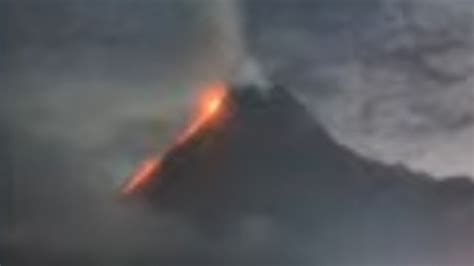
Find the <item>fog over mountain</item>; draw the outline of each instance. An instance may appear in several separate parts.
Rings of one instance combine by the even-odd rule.
[[[39,255],[47,252],[60,257],[94,253],[93,260],[106,260],[117,254],[133,253],[145,257],[159,249],[167,253],[181,254],[183,244],[208,248],[222,245],[202,236],[194,225],[175,217],[161,217],[157,225],[156,215],[145,208],[117,204],[116,198],[118,190],[137,163],[150,154],[162,151],[183,127],[194,103],[198,88],[209,81],[234,79],[238,68],[250,57],[254,63],[246,72],[256,80],[282,84],[298,98],[335,142],[371,160],[404,165],[395,169],[409,168],[407,175],[421,171],[442,181],[413,181],[403,178],[402,185],[379,185],[370,213],[377,213],[383,221],[396,221],[400,217],[410,219],[420,210],[437,210],[444,201],[454,231],[449,238],[463,234],[467,237],[471,233],[457,231],[472,223],[472,201],[466,176],[474,177],[474,91],[473,86],[474,2],[470,0],[338,0],[274,1],[256,0],[240,1],[102,0],[66,1],[0,0],[0,147],[0,199],[1,259],[11,252],[37,251]],[[242,221],[245,233],[229,236],[228,249],[248,246],[247,237],[270,229],[267,218],[256,215]],[[376,221],[365,224],[374,236],[386,233],[384,227],[373,226]],[[297,237],[298,243],[305,242],[297,252],[307,254],[312,242]],[[440,254],[451,254],[449,259],[458,258],[457,253],[444,245],[439,246]],[[423,222],[428,231],[440,225],[429,219]],[[386,213],[389,204],[397,205],[401,213]],[[468,239],[459,252],[472,248],[472,240]],[[321,241],[330,251],[340,244]],[[148,243],[150,232],[163,236]],[[361,233],[351,239],[356,240],[366,241],[365,234]],[[405,210],[413,198],[419,203]],[[467,188],[458,196],[449,193]],[[405,250],[405,242],[393,244]],[[433,217],[422,213],[415,219]],[[419,233],[422,242],[429,233]],[[460,255],[463,264],[470,259]],[[378,245],[368,240],[367,245]]]

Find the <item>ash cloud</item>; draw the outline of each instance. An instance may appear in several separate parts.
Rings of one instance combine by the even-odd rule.
[[[64,2],[51,0],[35,3],[31,1],[8,2],[8,29],[5,33],[8,54],[4,62],[6,86],[2,92],[2,114],[15,126],[30,132],[40,138],[56,138],[63,145],[94,153],[99,149],[111,150],[118,153],[127,154],[126,150],[116,151],[121,142],[136,142],[138,147],[125,147],[139,150],[149,146],[158,146],[178,129],[193,98],[196,87],[210,80],[226,79],[244,50],[234,1],[135,1],[123,0],[111,2],[79,1]]]
[[[270,74],[271,78],[296,89],[314,109],[316,114],[339,140],[365,155],[392,163],[400,162],[438,176],[462,174],[474,175],[474,127],[472,118],[474,113],[473,66],[474,43],[473,24],[474,18],[472,1],[448,1],[396,0],[390,1],[366,0],[355,3],[344,1],[297,1],[290,4],[280,1],[274,2],[272,11],[268,11],[265,1],[248,1],[250,23],[254,32],[251,36],[250,45],[257,52],[259,61]]]
[[[117,202],[118,188],[139,160],[162,147],[183,124],[196,87],[211,80],[227,78],[241,56],[243,45],[234,1],[59,1],[46,1],[1,1],[1,12],[9,16],[1,16],[1,63],[2,93],[0,110],[5,136],[2,140],[2,169],[1,200],[2,261],[10,253],[27,251],[50,252],[59,256],[92,253],[99,257],[122,253],[129,249],[147,256],[152,253],[150,247],[155,246],[169,251],[173,245],[168,239],[164,245],[160,239],[149,241],[147,234],[157,230],[164,233],[167,227],[179,228],[183,236],[170,236],[182,242],[192,237],[191,227],[178,219],[155,223],[157,219],[145,211],[131,211]],[[40,248],[41,243],[48,243],[47,251]],[[5,245],[12,249],[3,252]],[[100,249],[104,254],[95,254]]]

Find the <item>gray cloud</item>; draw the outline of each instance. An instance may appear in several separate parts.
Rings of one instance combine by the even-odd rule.
[[[32,248],[42,253],[37,243],[48,243],[47,251],[57,254],[81,254],[91,252],[100,257],[96,250],[118,254],[130,249],[145,255],[157,252],[155,248],[160,247],[165,251],[173,250],[172,236],[178,243],[193,241],[193,229],[176,218],[160,218],[163,222],[157,224],[155,217],[145,211],[134,211],[117,205],[117,189],[140,159],[160,149],[182,126],[197,88],[211,80],[228,78],[244,50],[234,1],[56,1],[52,0],[39,3],[34,1],[15,1],[1,2],[8,14],[7,30],[1,32],[5,45],[6,58],[0,62],[3,69],[0,108],[3,129],[1,172],[7,172],[1,184],[1,245],[8,243],[16,253]],[[164,235],[179,231],[183,234],[166,237],[166,244],[147,238],[150,231],[160,231]],[[131,243],[119,242],[127,238]],[[8,237],[4,237],[6,224]]]
[[[473,78],[474,74],[474,27],[473,1],[396,1],[377,1],[347,2],[303,1],[293,4],[278,2],[274,11],[265,13],[265,2],[249,4],[253,9],[252,23],[259,26],[252,38],[252,43],[264,66],[269,69],[274,79],[289,85],[301,93],[320,118],[339,140],[369,157],[380,158],[391,163],[400,162],[436,175],[474,174],[474,106]],[[321,30],[316,25],[325,25]]]

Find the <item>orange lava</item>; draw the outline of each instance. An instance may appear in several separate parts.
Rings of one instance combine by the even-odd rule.
[[[205,88],[200,98],[196,114],[194,118],[188,126],[181,135],[177,138],[177,143],[180,144],[186,141],[191,136],[195,134],[202,126],[210,121],[217,114],[218,114],[221,107],[224,99],[227,93],[227,86],[223,83],[215,83]]]
[[[161,159],[157,157],[153,157],[147,159],[140,164],[132,175],[130,180],[123,189],[122,193],[126,194],[130,194],[147,184],[154,174],[159,170],[161,163]]]
[[[219,112],[223,104],[223,102],[227,94],[227,87],[225,83],[219,82],[218,83],[214,83],[204,88],[199,100],[197,110],[194,117],[190,123],[185,129],[181,135],[179,135],[174,145],[169,148],[168,151],[172,149],[176,145],[181,145],[198,131],[202,127],[216,116]],[[161,157],[153,157],[147,159],[140,164],[131,176],[131,177],[122,190],[122,193],[128,195],[147,185],[160,169],[161,163]]]

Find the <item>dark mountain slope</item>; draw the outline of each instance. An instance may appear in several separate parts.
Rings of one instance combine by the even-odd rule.
[[[220,234],[237,229],[234,224],[243,217],[264,216],[277,225],[279,235],[285,235],[285,242],[278,245],[278,256],[299,261],[308,257],[322,265],[367,265],[373,263],[383,265],[423,263],[430,265],[472,265],[474,245],[474,184],[467,178],[456,178],[438,182],[426,175],[414,173],[401,166],[386,166],[359,156],[335,142],[300,103],[286,89],[278,87],[265,91],[249,87],[233,89],[227,96],[217,119],[207,123],[188,139],[165,154],[161,167],[147,186],[135,192],[135,196],[149,203],[159,210],[178,214],[203,225],[211,236],[218,238]],[[223,257],[211,252],[205,258]],[[230,255],[222,260],[232,260]]]

